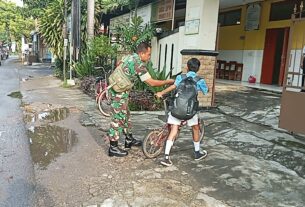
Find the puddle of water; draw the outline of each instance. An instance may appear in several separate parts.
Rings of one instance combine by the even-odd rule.
[[[47,126],[32,127],[28,132],[30,139],[30,149],[33,162],[38,165],[41,169],[45,169],[49,164],[63,153],[67,153],[70,151],[77,141],[76,133],[72,130],[63,128],[62,127],[46,125]]]
[[[38,114],[26,114],[24,118],[26,122],[30,122],[33,123],[37,121],[42,121],[47,120],[52,122],[56,122],[64,119],[68,117],[69,115],[69,109],[67,108],[58,108],[60,109],[55,109],[48,111],[39,112]]]
[[[22,97],[23,97],[20,91],[16,91],[15,92],[11,92],[11,93],[7,95],[14,98],[16,98],[22,99]]]

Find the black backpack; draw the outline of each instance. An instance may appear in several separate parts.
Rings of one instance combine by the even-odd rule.
[[[171,114],[172,116],[181,120],[188,120],[190,119],[197,113],[199,104],[197,96],[198,96],[197,87],[197,83],[201,78],[197,76],[195,78],[189,77],[186,76],[186,74],[182,74],[182,80],[176,89],[174,97],[173,102],[171,105]]]

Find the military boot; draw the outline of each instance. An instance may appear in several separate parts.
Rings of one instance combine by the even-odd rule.
[[[142,146],[142,141],[140,140],[135,139],[132,134],[125,134],[126,138],[125,139],[125,148],[129,149],[133,146]]]
[[[119,148],[118,145],[118,141],[110,141],[110,145],[108,153],[109,156],[123,157],[128,155],[128,152],[124,150]]]

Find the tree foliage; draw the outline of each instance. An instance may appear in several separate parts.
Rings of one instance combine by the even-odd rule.
[[[153,26],[147,24],[143,26],[143,19],[139,16],[136,16],[132,17],[130,25],[122,24],[121,24],[116,28],[117,32],[119,35],[119,44],[121,44],[124,49],[131,52],[135,52],[137,46],[142,42],[149,42],[152,38],[154,34],[154,30]]]
[[[56,0],[51,3],[50,3],[48,7],[44,9],[44,14],[39,21],[39,31],[43,37],[45,41],[52,51],[58,57],[63,57],[63,36],[62,32],[64,20],[64,0]]]
[[[23,0],[24,6],[23,10],[23,14],[28,17],[39,18],[43,16],[44,14],[44,8],[47,8],[50,3],[54,1],[52,0]]]
[[[33,19],[31,18],[27,18],[23,16],[22,9],[16,6],[15,4],[4,1],[0,1],[0,11],[1,9],[0,16],[0,41],[4,42],[5,43],[9,43],[12,41],[20,42],[23,34],[25,37],[29,37],[30,33],[35,27],[35,23]]]
[[[103,10],[105,13],[113,11],[119,9],[123,9],[123,7],[127,6],[129,10],[136,9],[138,6],[140,0],[100,0],[102,5]]]
[[[64,0],[53,0],[48,6],[48,7],[44,9],[44,14],[39,20],[39,33],[43,36],[45,43],[49,46],[51,50],[57,57],[62,59],[63,55],[63,32],[62,34],[64,19]],[[81,39],[81,44],[84,49],[87,43],[87,0],[81,0],[81,17],[80,21]],[[96,1],[95,8],[95,32],[97,33],[100,23],[99,19],[99,15],[101,12],[101,4]],[[67,0],[67,14],[71,13],[71,2]]]

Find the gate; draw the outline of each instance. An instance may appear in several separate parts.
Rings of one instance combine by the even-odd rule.
[[[305,75],[305,65],[301,68],[303,63],[303,59],[305,51],[305,18],[303,7],[304,6],[300,6],[300,12],[296,12],[296,8],[291,20],[290,35],[288,45],[287,59],[285,67],[285,74],[284,78],[283,91],[281,101],[281,107],[279,121],[279,127],[287,130],[291,132],[305,134],[305,87],[304,83]]]

